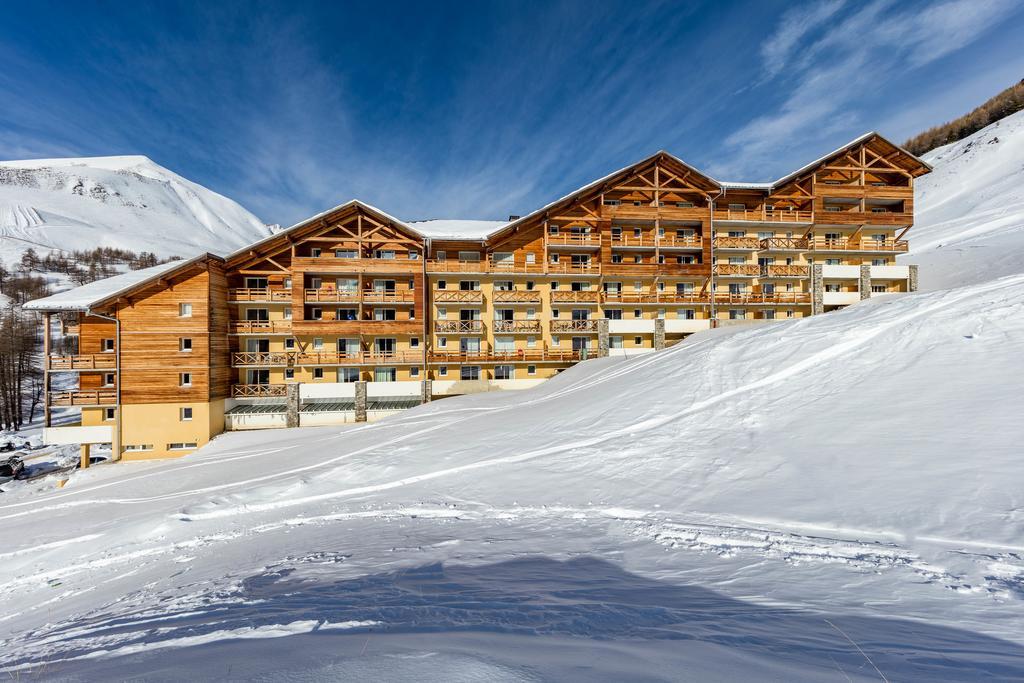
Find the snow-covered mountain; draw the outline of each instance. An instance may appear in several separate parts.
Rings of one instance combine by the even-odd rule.
[[[667,351],[637,358],[589,360],[530,391],[439,400],[372,426],[229,434],[182,461],[100,467],[77,475],[62,490],[12,492],[0,502],[0,600],[6,637],[0,661],[71,673],[83,680],[148,677],[316,680],[347,678],[464,680],[675,679],[683,671],[696,680],[880,680],[947,680],[1024,678],[1024,534],[1020,362],[1024,354],[1024,279],[1023,275],[953,290],[870,300],[845,311],[758,327],[698,334]]]
[[[235,202],[166,169],[143,156],[116,156],[112,157],[52,159],[0,162],[0,252],[4,261],[16,260],[30,246],[41,252],[53,249],[90,249],[101,245],[156,253],[159,257],[188,256],[205,251],[225,253],[271,234],[262,221]]]
[[[921,286],[927,290],[984,281],[1005,275],[1024,272],[1024,110],[995,123],[963,140],[935,149],[923,157],[934,166],[934,171],[915,182],[915,225],[908,235],[912,251],[903,260],[921,265]]]

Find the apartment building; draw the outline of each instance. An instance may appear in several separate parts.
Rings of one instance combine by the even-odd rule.
[[[916,290],[916,267],[895,264],[913,220],[913,181],[930,166],[872,132],[772,183],[719,182],[664,151],[593,182],[525,216],[503,221],[402,221],[358,200],[352,200],[229,255],[208,254],[110,278],[28,304],[46,319],[46,420],[56,408],[81,410],[80,422],[46,431],[51,443],[113,443],[116,456],[128,459],[184,455],[225,429],[323,424],[372,419],[437,396],[531,386],[589,357],[653,351],[709,327],[803,317],[839,308],[868,297]],[[61,332],[77,339],[77,353],[63,356],[50,351],[57,318]]]

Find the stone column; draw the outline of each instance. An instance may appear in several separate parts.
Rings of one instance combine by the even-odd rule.
[[[910,292],[914,292],[918,291],[919,276],[918,265],[908,265],[908,289]]]
[[[860,299],[863,300],[871,297],[871,266],[868,264],[861,264],[859,275],[859,289]]]
[[[609,335],[609,320],[605,318],[597,320],[598,343],[597,356],[601,358],[609,356],[609,348],[610,344]]]
[[[665,348],[665,318],[656,318],[654,322],[654,350],[661,350]]]
[[[44,388],[43,399],[44,421],[44,427],[51,427],[50,386],[51,386],[50,375],[51,333],[51,312],[46,312],[43,316],[43,330],[44,334],[43,339],[44,344],[43,351]]]
[[[362,380],[355,382],[355,422],[367,422],[367,382]]]
[[[823,266],[819,264],[814,264],[811,268],[811,303],[812,305],[811,314],[816,315],[823,312]]]
[[[421,403],[429,403],[432,399],[432,380],[428,379],[424,379],[421,383]]]
[[[300,383],[291,383],[286,385],[286,427],[296,427],[300,426]]]

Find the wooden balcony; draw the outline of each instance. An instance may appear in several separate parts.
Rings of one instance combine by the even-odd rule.
[[[809,240],[801,238],[767,238],[760,241],[760,249],[772,251],[806,251],[809,247]]]
[[[360,258],[336,258],[328,255],[319,257],[297,257],[292,260],[292,269],[313,273],[357,273],[410,274],[422,272],[423,264],[419,259],[400,258],[390,259]]]
[[[487,350],[460,352],[453,352],[433,351],[429,356],[429,363],[434,364],[500,363],[538,363],[551,362],[566,363],[575,362],[581,360],[581,354],[577,351],[568,350],[530,349],[520,349],[513,351],[505,351]]]
[[[634,292],[630,293],[605,293],[603,300],[606,305],[625,304],[678,304],[705,305],[709,303],[709,298],[706,294],[702,296],[694,292],[689,293],[667,292]]]
[[[304,302],[309,303],[357,303],[360,298],[358,290],[339,290],[332,288],[313,288],[304,290]]]
[[[654,249],[657,243],[656,237],[652,234],[642,234],[640,237],[633,234],[623,234],[619,235],[612,235],[611,240],[611,248],[637,248]]]
[[[294,360],[294,353],[281,352],[232,352],[232,367],[259,367],[288,366],[293,364]]]
[[[436,333],[449,334],[478,334],[483,332],[483,323],[479,320],[454,320],[450,321],[444,320],[434,322],[434,329]]]
[[[98,354],[70,355],[51,355],[46,358],[46,369],[52,371],[111,370],[115,369],[117,364],[115,353],[102,353]]]
[[[496,333],[516,333],[539,334],[542,332],[541,320],[497,320],[493,322],[493,331]]]
[[[433,294],[433,299],[435,303],[460,303],[481,304],[483,301],[483,294],[481,290],[446,290],[435,290]]]
[[[549,248],[553,247],[558,248],[564,247],[579,248],[599,248],[601,243],[601,236],[599,232],[581,234],[579,233],[569,233],[549,234],[547,237],[547,244]]]
[[[317,352],[272,352],[268,353],[238,352],[232,354],[232,367],[283,367],[306,366],[344,365],[418,364],[424,361],[423,351],[399,351],[388,353],[373,351],[361,351],[346,353],[321,351]]]
[[[362,302],[370,304],[414,304],[416,298],[414,290],[365,290],[362,294]]]
[[[773,293],[743,293],[739,294],[715,293],[715,302],[719,304],[732,305],[759,305],[782,304],[811,304],[811,296],[810,292],[777,292]]]
[[[541,294],[539,290],[494,290],[492,298],[494,304],[541,304]]]
[[[602,270],[604,275],[613,276],[635,277],[654,276],[685,277],[689,276],[696,277],[707,277],[710,273],[710,266],[702,263],[674,263],[652,264],[618,263],[620,264],[603,264]]]
[[[599,290],[584,290],[580,291],[574,290],[553,290],[550,295],[552,303],[587,303],[594,304],[598,303],[600,296]]]
[[[850,251],[883,252],[889,253],[894,252],[904,253],[908,251],[909,246],[907,240],[887,240],[857,239],[853,240],[846,238],[829,239],[817,237],[810,240],[810,249],[817,251]]]
[[[801,265],[783,264],[777,265],[772,264],[760,266],[760,277],[809,277],[809,266]]]
[[[445,259],[441,260],[428,260],[426,265],[428,273],[484,273],[491,272],[493,265],[489,262],[484,260],[462,260]],[[510,271],[517,270],[512,263],[508,269]]]
[[[117,400],[116,389],[101,389],[99,390],[77,390],[54,392],[48,393],[50,406],[82,406],[115,405]]]
[[[232,288],[228,290],[228,298],[229,302],[276,302],[283,303],[290,302],[292,298],[292,293],[290,289],[278,288]]]
[[[766,223],[814,223],[814,212],[805,210],[788,211],[784,210],[774,210],[770,211],[765,207],[750,209],[717,209],[714,213],[715,221],[744,221]]]
[[[715,237],[714,242],[714,248],[717,250],[759,250],[761,241],[754,237]]]
[[[550,328],[552,333],[595,333],[597,330],[597,319],[588,319],[586,320],[550,320]]]
[[[232,387],[232,397],[243,398],[284,397],[286,394],[286,384],[234,384]]]
[[[715,264],[713,268],[715,275],[720,276],[752,277],[760,275],[760,268],[758,264]]]
[[[573,263],[566,258],[558,263],[548,263],[545,272],[549,274],[597,275],[601,275],[601,264],[597,262]]]
[[[703,244],[701,238],[697,235],[690,237],[683,237],[672,235],[667,235],[659,238],[658,243],[659,248],[664,249],[676,249],[699,250],[703,248]]]
[[[291,333],[292,329],[292,325],[290,320],[269,320],[263,321],[235,320],[230,322],[230,332],[233,334],[284,334]]]
[[[877,212],[869,211],[865,212],[848,210],[830,211],[819,211],[816,215],[816,224],[823,225],[867,225],[897,227],[908,226],[913,223],[913,214],[901,212]]]

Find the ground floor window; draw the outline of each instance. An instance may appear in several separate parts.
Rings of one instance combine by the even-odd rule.
[[[374,382],[394,382],[397,378],[397,373],[396,368],[390,367],[380,367],[374,369]]]
[[[480,366],[462,366],[460,372],[460,379],[464,381],[473,380],[480,380]]]
[[[745,311],[741,309],[730,309],[729,312],[729,319],[735,320],[736,319],[745,319]]]
[[[337,369],[337,381],[340,383],[353,383],[359,381],[359,372],[358,368],[348,367],[341,367]]]
[[[495,368],[495,379],[502,380],[510,380],[514,379],[515,371],[513,366],[509,365],[497,365]]]
[[[181,450],[192,449],[197,448],[197,442],[174,442],[168,444],[167,448],[172,451],[177,450]]]
[[[876,285],[872,284],[871,287],[871,293],[884,293],[888,290],[885,285]]]
[[[691,320],[695,319],[695,311],[692,309],[681,309],[677,311],[677,319]]]
[[[609,348],[618,349],[623,348],[623,336],[609,336]]]
[[[322,367],[317,367],[313,369],[313,378],[316,380],[323,379],[324,375]]]
[[[536,373],[536,366],[534,365],[528,365],[527,368],[527,374],[530,375],[535,375]]]

